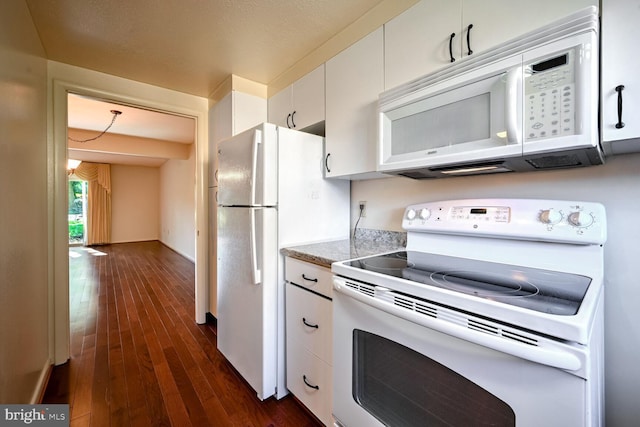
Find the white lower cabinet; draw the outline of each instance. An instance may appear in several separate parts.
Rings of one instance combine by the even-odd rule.
[[[287,357],[287,387],[321,422],[327,426],[332,426],[332,367],[324,361],[302,347],[288,341],[288,347],[287,354],[294,357]]]
[[[287,257],[285,263],[286,291],[286,329],[287,351],[287,388],[323,423],[328,426],[333,425],[332,412],[332,313],[331,288],[331,273],[329,269]]]

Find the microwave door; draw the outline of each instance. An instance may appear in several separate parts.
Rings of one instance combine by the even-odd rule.
[[[439,166],[518,156],[522,156],[522,69],[519,55],[485,71],[478,77],[463,75],[459,77],[460,83],[452,89],[450,81],[437,84],[425,91],[421,98],[396,107],[390,106],[381,111],[381,124],[380,171],[386,171]]]

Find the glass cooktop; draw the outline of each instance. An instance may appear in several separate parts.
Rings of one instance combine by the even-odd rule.
[[[418,283],[459,292],[474,296],[550,314],[563,315],[573,315],[577,313],[591,280],[589,277],[567,273],[482,261],[411,251],[403,251],[349,261],[346,265],[412,281]]]

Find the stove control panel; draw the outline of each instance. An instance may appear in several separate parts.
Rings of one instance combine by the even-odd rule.
[[[603,244],[606,240],[606,218],[604,206],[598,203],[584,202],[529,199],[470,199],[423,203],[410,206],[405,209],[402,226],[408,232],[474,235],[499,238],[558,242],[581,244]]]

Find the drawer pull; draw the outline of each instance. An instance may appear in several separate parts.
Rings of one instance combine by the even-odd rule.
[[[310,278],[306,277],[306,276],[303,272],[302,277],[303,279],[307,281],[316,282],[317,284],[318,280],[317,278]]]
[[[306,386],[307,386],[316,390],[319,390],[319,386],[317,385],[313,385],[308,382],[307,379],[306,375],[303,375],[303,380]]]
[[[312,324],[311,324],[306,321],[306,318],[303,318],[302,320],[304,324],[305,325],[309,327],[318,329],[319,327],[319,325],[315,324],[316,325]]]

